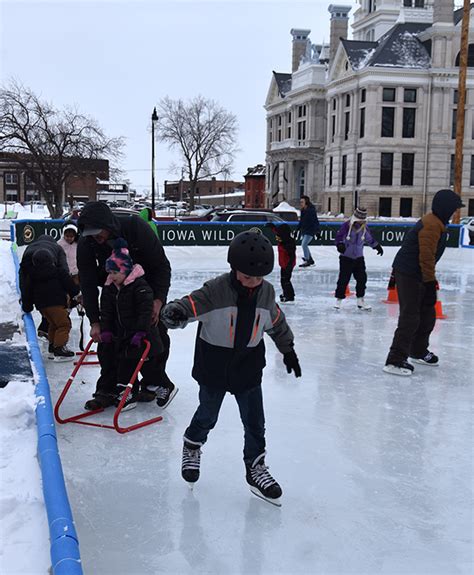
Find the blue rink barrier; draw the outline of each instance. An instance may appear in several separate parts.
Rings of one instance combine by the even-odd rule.
[[[58,447],[49,385],[37,339],[36,330],[31,313],[26,313],[23,317],[31,360],[38,375],[38,382],[35,388],[35,395],[39,399],[36,409],[36,416],[38,439],[38,453],[42,476],[43,492],[49,527],[51,545],[50,550],[52,565],[52,571],[54,575],[83,575],[80,557],[78,537],[75,528],[66,488]],[[15,244],[12,244],[12,253],[16,270],[17,286],[18,290],[18,273],[19,263]]]

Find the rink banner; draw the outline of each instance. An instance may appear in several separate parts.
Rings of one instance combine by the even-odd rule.
[[[242,224],[222,222],[164,222],[160,221],[156,223],[160,239],[164,246],[219,246],[228,245],[237,234],[243,231],[254,229],[259,229],[276,245],[274,233],[262,222],[247,222]],[[61,237],[61,231],[64,224],[64,220],[19,220],[12,223],[14,227],[14,239],[18,246],[28,245],[36,240],[41,234],[49,234],[56,240]],[[375,223],[369,222],[369,228],[374,237],[384,246],[400,246],[405,236],[415,223]],[[314,239],[310,244],[314,245],[334,245],[336,234],[342,222],[321,222],[321,234],[318,240]],[[460,225],[448,225],[448,247],[459,247]],[[289,222],[290,227],[296,228],[298,222]],[[301,244],[301,238],[299,233],[296,242]]]

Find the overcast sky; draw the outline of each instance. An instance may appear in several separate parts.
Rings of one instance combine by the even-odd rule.
[[[150,119],[153,108],[163,96],[188,99],[200,94],[213,99],[237,117],[239,127],[238,146],[241,150],[235,161],[234,179],[241,181],[248,167],[265,162],[265,111],[263,107],[273,71],[291,72],[291,28],[311,28],[311,42],[318,43],[329,40],[329,3],[320,0],[290,1],[261,0],[219,1],[182,0],[76,1],[45,1],[0,0],[0,77],[3,84],[13,77],[59,107],[76,103],[82,112],[94,117],[109,136],[122,136],[126,139],[125,157],[122,165],[136,190],[150,189],[151,171],[151,148]],[[179,179],[179,174],[170,172],[170,164],[178,162],[178,155],[159,142],[156,146],[156,177],[161,194],[164,180]]]

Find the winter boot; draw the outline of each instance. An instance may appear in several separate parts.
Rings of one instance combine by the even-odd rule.
[[[289,298],[281,294],[279,298],[281,303],[294,303],[294,298]]]
[[[184,437],[183,440],[182,463],[182,467],[181,471],[183,479],[188,483],[193,484],[198,481],[200,473],[200,464],[201,448],[202,444],[191,441]]]
[[[246,464],[246,479],[252,493],[261,498],[277,506],[281,506],[281,500],[282,490],[280,486],[268,471],[268,468],[265,464],[265,452],[255,459],[252,464]]]
[[[74,359],[75,353],[71,350],[65,345],[63,346],[53,347],[53,361],[59,362],[70,361]]]
[[[358,297],[357,300],[357,308],[363,311],[371,311],[371,309],[372,309],[370,305],[366,304],[363,297]]]
[[[343,299],[341,299],[337,298],[335,303],[334,306],[334,307],[336,310],[340,310],[342,305]]]
[[[132,388],[125,401],[122,408],[122,412],[124,411],[128,411],[135,408],[137,406],[138,398],[138,391]],[[126,391],[128,386],[124,384],[117,384],[117,388],[119,393],[115,401],[115,405],[118,407]]]
[[[48,334],[47,332],[40,329],[38,329],[37,334],[38,338],[39,338],[42,340],[48,340]]]
[[[383,369],[384,372],[395,375],[404,376],[411,376],[414,370],[414,368],[409,362],[405,361],[401,361],[399,362],[387,362]]]
[[[155,392],[157,405],[163,409],[165,409],[171,402],[176,395],[179,390],[170,380],[169,387],[157,386],[147,386],[147,390]]]
[[[438,356],[437,356],[431,352],[428,351],[423,357],[411,357],[412,361],[416,363],[431,366],[438,366],[439,364],[439,360]]]
[[[85,404],[84,408],[89,411],[94,411],[100,409],[105,409],[112,406],[116,404],[117,395],[110,393],[102,393],[98,392],[94,394],[92,399],[88,400]]]
[[[47,354],[48,359],[53,360],[54,358],[54,348],[53,344],[49,343],[48,348],[48,356]]]

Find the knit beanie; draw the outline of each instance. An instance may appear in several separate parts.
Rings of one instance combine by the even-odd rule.
[[[34,266],[47,266],[53,264],[54,260],[52,252],[49,250],[44,248],[40,248],[33,253],[32,258],[32,262]]]
[[[367,209],[365,208],[361,208],[359,207],[354,210],[352,218],[353,221],[361,221],[365,222],[367,218]]]
[[[129,254],[127,242],[123,238],[119,238],[115,241],[111,256],[106,260],[105,267],[107,273],[112,271],[124,273],[126,275],[130,274],[134,264]]]

